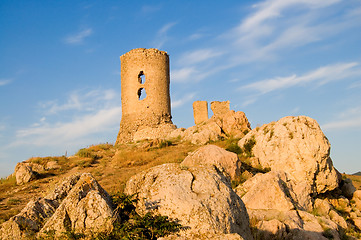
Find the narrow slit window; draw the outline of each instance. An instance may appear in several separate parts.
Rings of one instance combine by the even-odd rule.
[[[138,81],[140,84],[144,84],[145,82],[145,76],[143,71],[140,71],[139,75],[138,76]]]
[[[138,100],[142,100],[146,98],[146,92],[144,88],[140,88],[138,91]]]

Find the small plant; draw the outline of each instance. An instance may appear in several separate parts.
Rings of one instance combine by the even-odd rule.
[[[112,231],[107,233],[100,233],[93,237],[93,239],[103,240],[120,239],[147,239],[154,240],[160,237],[166,236],[171,233],[178,232],[182,227],[177,220],[170,219],[166,216],[162,216],[158,214],[154,215],[150,211],[143,216],[141,216],[135,212],[135,205],[138,199],[135,195],[128,195],[121,193],[116,194],[111,197],[115,206],[116,206],[115,215],[118,216],[117,221],[115,221]]]
[[[255,137],[253,135],[251,138],[247,140],[243,147],[243,152],[246,156],[247,157],[253,157],[254,155],[253,156],[253,152],[252,150],[254,146],[256,143]]]

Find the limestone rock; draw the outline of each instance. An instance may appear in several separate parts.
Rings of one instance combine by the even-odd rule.
[[[180,165],[190,167],[195,166],[215,166],[218,170],[222,172],[226,175],[230,176],[231,179],[235,179],[240,176],[241,170],[241,162],[236,154],[232,152],[227,151],[215,145],[206,145],[201,147],[194,152],[189,154]]]
[[[242,149],[247,145],[252,148],[252,154],[256,157],[263,168],[270,168],[277,171],[280,170],[284,171],[297,182],[304,182],[311,186],[311,190],[313,194],[317,194],[332,190],[338,187],[339,179],[339,175],[333,166],[330,156],[330,144],[315,120],[305,116],[297,117],[285,117],[276,122],[266,124],[259,128],[254,129],[248,133],[245,137],[240,140],[238,144]]]
[[[92,176],[91,174],[82,174],[80,178],[70,191],[66,197],[61,203],[55,212],[45,224],[40,232],[43,233],[47,231],[55,231],[56,233],[60,233],[68,231],[73,231],[77,233],[97,232],[110,230],[112,226],[111,221],[113,210],[112,203],[110,197],[107,193],[97,182]]]
[[[33,171],[31,166],[27,165],[29,164],[22,163],[18,163],[16,166],[15,171],[16,183],[20,185],[31,181],[35,179],[36,179],[36,172]]]
[[[347,223],[343,217],[338,214],[335,210],[331,210],[329,213],[329,215],[332,221],[334,222],[344,229],[347,229]]]
[[[245,239],[252,239],[249,226],[248,214],[241,199],[231,189],[229,181],[220,173],[213,168],[201,167],[182,167],[177,164],[165,164],[149,169],[130,178],[126,185],[125,194],[133,194],[137,193],[139,199],[137,207],[137,211],[141,214],[151,210],[162,215],[166,215],[173,219],[178,219],[183,226],[188,227],[187,233],[201,234],[237,233]]]
[[[265,174],[258,174],[251,178],[235,189],[237,194],[242,197],[242,199],[245,204],[247,209],[272,209],[282,211],[287,211],[295,209],[309,210],[312,206],[312,202],[307,190],[307,186],[299,186],[294,180],[290,179],[286,173],[281,171],[272,171]]]
[[[70,190],[80,178],[79,174],[68,177],[51,193],[43,198],[39,198],[35,200],[31,200],[21,212],[15,216],[11,218],[6,222],[2,224],[0,231],[0,239],[17,239],[26,238],[30,231],[28,230],[38,232],[43,225],[45,220],[49,218],[53,214],[60,203],[66,196]]]
[[[85,173],[83,174],[76,174],[67,178],[49,194],[43,198],[39,198],[35,200],[30,201],[21,212],[1,225],[0,234],[0,239],[33,239],[32,234],[39,232],[40,237],[46,231],[54,230],[57,236],[67,231],[81,232],[92,231],[101,231],[109,229],[113,209],[109,196],[100,186],[90,174]]]
[[[235,233],[231,234],[224,234],[220,233],[216,234],[206,234],[188,233],[190,234],[186,234],[180,235],[182,234],[174,235],[169,235],[165,237],[158,238],[158,240],[190,240],[188,239],[197,240],[210,240],[208,239],[217,240],[245,240],[240,235]]]
[[[222,129],[214,122],[205,122],[207,123],[200,124],[189,128],[185,130],[183,136],[182,136],[184,140],[189,141],[194,144],[203,145],[207,143],[207,142],[219,140],[222,134]]]
[[[286,225],[278,220],[277,219],[273,219],[268,221],[267,220],[263,220],[258,223],[257,226],[257,239],[283,239],[285,238],[287,234],[286,229]]]
[[[353,220],[354,224],[360,231],[361,229],[361,218],[356,218],[354,219]]]
[[[358,190],[354,192],[352,200],[353,200],[357,209],[361,211],[361,190]]]
[[[328,239],[323,236],[324,232],[324,229],[328,229],[328,234],[332,236],[333,239],[340,239],[337,229],[337,224],[328,219],[324,217],[317,217],[311,214],[304,211],[296,210],[287,211],[269,210],[265,210],[261,209],[259,210],[248,210],[251,222],[257,222],[257,226],[261,225],[260,221],[261,222],[276,220],[272,225],[279,226],[282,230],[283,223],[285,226],[286,232],[279,231],[281,232],[283,237],[278,239],[311,239],[309,240],[318,239]],[[267,233],[272,233],[272,230]],[[276,239],[278,238],[269,238],[272,239]],[[273,229],[277,229],[274,226]],[[259,234],[258,230],[256,234]],[[260,238],[263,239],[268,239],[266,238]]]
[[[225,113],[212,116],[211,120],[209,121],[214,121],[222,130],[226,135],[235,137],[236,138],[240,138],[244,136],[247,132],[251,130],[250,124],[244,112],[238,111],[236,112],[232,110],[230,110],[226,112]]]
[[[49,170],[54,169],[58,169],[62,167],[55,161],[49,161],[46,165],[46,169]]]
[[[330,203],[326,200],[320,199],[316,199],[314,202],[314,209],[319,215],[324,216],[328,216],[329,213],[331,209],[331,207]]]

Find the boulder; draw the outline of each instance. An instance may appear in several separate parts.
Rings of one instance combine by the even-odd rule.
[[[188,228],[184,234],[223,234],[236,233],[245,239],[252,239],[247,212],[242,201],[232,189],[229,182],[225,176],[213,168],[205,167],[187,167],[176,164],[165,164],[151,168],[130,178],[126,185],[125,194],[137,194],[139,200],[137,206],[137,213],[144,214],[148,211],[153,211],[162,215],[165,215],[173,219],[178,219],[183,226]]]
[[[330,144],[315,120],[305,116],[298,117],[285,117],[276,122],[264,125],[251,131],[243,138],[239,141],[238,145],[242,148],[250,151],[250,154],[257,158],[262,168],[269,168],[276,171],[285,171],[293,179],[298,182],[303,182],[311,186],[311,193],[318,194],[333,190],[339,186],[340,176],[333,166],[330,156]]]
[[[31,166],[25,163],[18,163],[16,166],[15,171],[16,183],[20,185],[31,181],[36,179],[37,177],[37,176],[36,172],[33,171]]]
[[[361,230],[361,218],[354,218],[356,219],[352,219],[355,226],[360,230]]]
[[[361,211],[361,190],[358,190],[354,192],[352,200],[353,200],[354,204],[355,205],[357,209]]]
[[[201,147],[194,152],[190,153],[184,160],[181,164],[182,166],[186,166],[190,167],[195,166],[214,166],[220,171],[231,178],[231,179],[235,179],[240,176],[241,172],[241,162],[236,154],[223,149],[215,145],[206,145]]]
[[[222,130],[215,122],[211,122],[209,121],[202,124],[199,124],[195,126],[189,128],[184,131],[182,136],[183,140],[188,141],[190,141],[192,144],[203,145],[209,142],[219,140],[222,134]]]
[[[92,176],[88,173],[76,174],[67,178],[49,194],[43,198],[39,198],[35,200],[31,200],[21,212],[1,225],[0,232],[0,239],[34,239],[34,233],[38,233],[38,237],[44,237],[45,231],[54,231],[57,237],[67,231],[82,233],[89,231],[95,232],[109,230],[111,226],[111,219],[113,210],[110,198],[106,192],[100,186]]]
[[[111,199],[107,192],[99,185],[90,173],[84,173],[70,191],[51,217],[47,220],[43,227],[40,231],[40,235],[49,231],[53,231],[57,234],[71,231],[77,233],[83,233],[102,232],[111,230],[112,226],[113,206]]]
[[[260,173],[249,179],[241,185],[240,185],[235,189],[236,193],[240,196],[245,204],[247,209],[272,209],[282,211],[287,211],[295,209],[310,210],[312,207],[312,200],[308,193],[307,185],[303,185],[299,186],[296,182],[288,177],[288,174],[282,171],[272,171],[265,174]]]
[[[256,232],[257,239],[283,239],[286,237],[287,233],[286,225],[278,220],[277,219],[273,219],[268,221],[267,220],[263,220],[259,222],[256,226],[257,231]]]
[[[332,208],[330,204],[327,200],[319,199],[315,199],[314,204],[314,211],[318,214],[322,216],[328,216],[329,213]]]
[[[262,234],[263,236],[266,234],[272,238],[259,238],[262,239],[310,239],[308,240],[319,239],[326,240],[325,233],[332,239],[341,239],[337,230],[339,226],[325,217],[317,217],[307,212],[298,210],[283,211],[273,210],[265,210],[261,209],[259,210],[248,210],[250,219],[255,225],[251,224],[250,226],[259,227],[263,224],[263,229],[260,230],[256,229],[256,235]],[[277,234],[281,234],[282,238],[276,238]],[[327,233],[323,230],[327,228]],[[281,230],[276,231],[278,227]],[[269,221],[274,221],[270,223]],[[276,234],[272,233],[276,232]]]
[[[235,112],[234,110],[230,110],[220,115],[215,115],[211,117],[210,121],[212,121],[216,123],[222,130],[227,136],[232,136],[235,138],[240,138],[244,136],[245,134],[251,130],[250,124],[244,112],[239,111]]]

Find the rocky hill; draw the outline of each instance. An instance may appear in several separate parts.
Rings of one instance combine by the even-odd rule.
[[[358,172],[351,175],[361,176],[361,171]]]
[[[145,140],[133,143],[116,145],[102,144],[79,150],[74,156],[31,158],[17,165],[13,174],[0,182],[0,239],[122,239],[220,239],[361,239],[361,177],[342,175],[334,168],[330,156],[330,144],[315,120],[304,116],[284,118],[251,130],[244,113],[231,111],[187,129],[176,129],[164,139]]]

